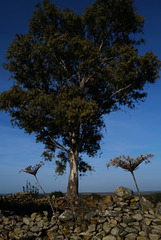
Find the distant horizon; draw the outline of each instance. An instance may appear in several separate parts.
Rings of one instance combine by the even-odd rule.
[[[104,195],[108,194],[112,195],[110,194],[116,194],[113,192],[80,192],[77,194],[82,195],[86,195],[86,194],[88,195],[93,193],[98,194]],[[161,191],[142,191],[139,193],[144,194],[159,193],[161,193]],[[3,193],[0,193],[0,197],[2,195],[10,195],[18,193],[27,193],[25,192],[15,192],[13,193],[5,193],[7,194]],[[40,195],[46,195],[42,192],[37,193]],[[138,194],[138,193],[137,191],[133,191],[134,194]],[[61,192],[65,195],[67,193],[65,192]],[[52,193],[47,193],[45,194],[49,195]]]

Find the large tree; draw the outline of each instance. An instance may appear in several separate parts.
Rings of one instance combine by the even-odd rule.
[[[17,34],[9,47],[4,68],[9,70],[14,81],[13,87],[9,90],[5,91],[0,94],[0,109],[10,113],[11,122],[29,134],[34,133],[38,142],[44,143],[46,150],[44,154],[45,159],[51,159],[56,151],[57,153],[57,166],[56,171],[63,173],[66,168],[66,164],[70,163],[70,173],[67,191],[67,195],[74,197],[78,195],[78,171],[85,172],[92,169],[90,165],[82,159],[81,155],[85,153],[89,156],[94,156],[100,148],[100,141],[102,137],[101,131],[104,126],[103,115],[108,114],[121,108],[121,106],[127,106],[132,109],[137,102],[144,99],[146,95],[144,89],[145,83],[154,83],[159,76],[160,62],[153,52],[148,52],[143,56],[139,55],[138,51],[139,45],[145,41],[139,37],[143,31],[144,18],[138,15],[133,0],[96,0],[91,6],[87,7],[82,15],[76,13],[69,9],[60,9],[53,3],[48,0],[43,0],[42,3],[37,5],[32,17],[29,22],[29,29],[27,34]]]

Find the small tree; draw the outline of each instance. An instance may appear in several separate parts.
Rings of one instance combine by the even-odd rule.
[[[27,34],[17,34],[15,38],[9,47],[4,68],[9,70],[14,81],[13,88],[0,94],[0,109],[10,113],[12,124],[17,126],[29,134],[34,133],[36,137],[36,141],[44,143],[46,150],[43,155],[46,160],[52,160],[53,156],[57,156],[56,163],[57,164],[56,171],[62,175],[66,169],[67,162],[70,166],[70,171],[67,191],[67,195],[75,197],[78,195],[78,172],[92,171],[92,167],[88,163],[82,159],[82,154],[86,154],[91,157],[94,157],[100,148],[100,142],[102,138],[102,130],[105,125],[103,119],[103,115],[118,110],[123,106],[127,106],[132,109],[138,101],[144,99],[146,95],[144,91],[144,87],[146,83],[154,83],[159,76],[160,62],[153,52],[148,52],[143,56],[139,56],[138,51],[138,46],[144,41],[137,36],[143,32],[144,18],[138,15],[133,4],[134,0],[96,0],[91,6],[87,7],[82,15],[76,13],[69,9],[62,10],[48,0],[43,0],[42,4],[38,4],[37,8],[29,22],[29,30]]]
[[[130,172],[132,175],[137,191],[139,196],[141,208],[142,210],[143,221],[144,225],[144,229],[146,237],[147,240],[148,240],[148,236],[147,236],[145,220],[144,213],[144,209],[141,195],[139,189],[134,173],[135,170],[137,170],[138,166],[143,162],[145,161],[146,164],[150,162],[149,158],[153,157],[155,155],[149,154],[145,155],[145,156],[141,154],[136,159],[132,158],[129,156],[125,157],[123,154],[123,156],[119,156],[115,158],[110,160],[110,162],[106,164],[107,168],[111,167],[109,166],[119,167],[125,170]]]

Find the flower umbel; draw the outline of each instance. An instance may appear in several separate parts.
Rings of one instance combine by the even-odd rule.
[[[107,168],[108,168],[111,166],[124,168],[122,169],[132,172],[136,170],[137,170],[138,167],[144,160],[146,164],[151,162],[150,161],[149,158],[153,157],[154,156],[153,154],[149,154],[145,155],[145,156],[141,154],[142,155],[140,155],[135,159],[129,156],[125,157],[124,155],[116,157],[117,158],[111,159],[109,163],[106,163]]]
[[[31,166],[31,165],[27,167],[26,168],[21,170],[22,171],[33,175],[36,176],[37,172],[40,168],[41,167],[45,164],[41,161],[40,163],[35,165],[36,166]]]

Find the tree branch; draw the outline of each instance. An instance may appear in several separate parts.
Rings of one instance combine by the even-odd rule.
[[[56,141],[49,136],[48,136],[51,142],[55,144],[53,145],[57,145],[55,146],[61,150],[66,151],[68,154],[69,152],[70,151]]]
[[[112,97],[118,93],[130,87],[132,84],[129,84],[129,85],[125,87],[120,89],[111,95],[110,97]]]

